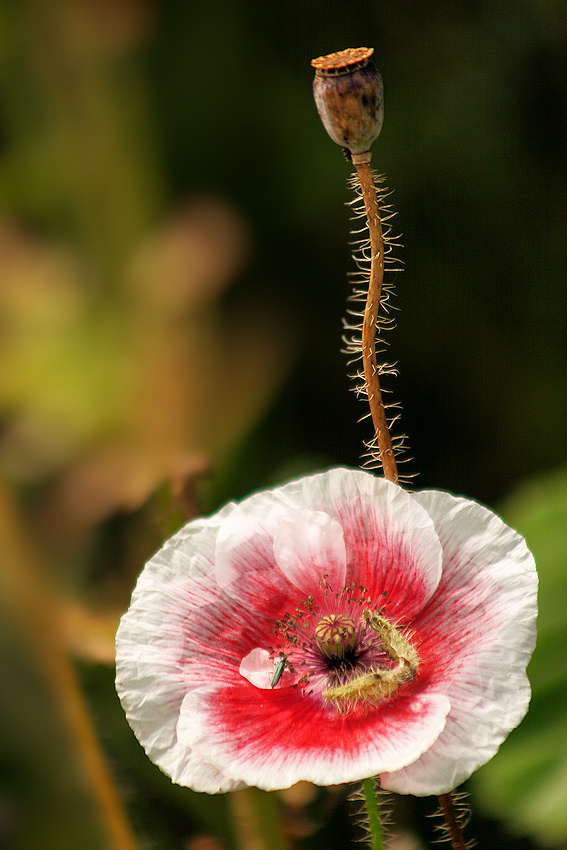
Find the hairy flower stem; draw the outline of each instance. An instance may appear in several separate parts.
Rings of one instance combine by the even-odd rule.
[[[467,846],[464,838],[457,814],[455,810],[452,794],[448,793],[439,796],[438,798],[445,822],[447,833],[450,838],[453,850],[467,850]]]
[[[365,384],[381,462],[385,479],[398,482],[398,472],[386,417],[379,380],[379,372],[376,357],[376,327],[382,289],[384,270],[384,241],[377,195],[368,152],[364,154],[353,154],[352,161],[356,169],[366,212],[370,241],[371,259],[370,276],[362,329],[362,356]]]
[[[363,782],[363,794],[367,813],[370,836],[370,846],[371,850],[383,850],[382,831],[379,808],[373,779],[369,778]]]

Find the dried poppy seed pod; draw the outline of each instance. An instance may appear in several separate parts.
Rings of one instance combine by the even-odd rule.
[[[383,122],[383,86],[380,74],[369,60],[375,50],[361,47],[329,54],[312,60],[311,64],[315,69],[313,88],[315,103],[322,122],[331,139],[352,154],[357,162],[370,161],[370,147],[380,133]]]

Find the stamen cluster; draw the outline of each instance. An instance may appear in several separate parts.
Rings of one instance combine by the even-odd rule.
[[[323,605],[317,604],[312,596],[300,603],[293,615],[286,612],[271,631],[276,635],[276,645],[270,649],[278,674],[272,686],[287,687],[300,687],[310,696],[317,692],[334,708],[342,709],[361,703],[371,704],[394,692],[400,685],[413,680],[418,664],[417,654],[395,627],[382,617],[385,606],[377,610],[376,604],[370,608],[371,596],[363,586],[351,585],[334,594],[326,575],[320,583],[324,593]],[[404,661],[400,663],[400,655],[404,655]]]

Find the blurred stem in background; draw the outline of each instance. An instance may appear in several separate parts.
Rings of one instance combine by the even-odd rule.
[[[12,155],[20,155],[35,167],[25,177],[41,176],[41,187],[48,192],[39,200],[44,209],[61,214],[67,236],[72,236],[74,228],[88,255],[88,265],[95,274],[96,303],[112,310],[112,301],[101,299],[108,287],[115,292],[127,255],[155,217],[158,208],[156,180],[148,181],[157,169],[143,160],[149,153],[146,133],[127,135],[137,125],[131,120],[142,88],[135,76],[135,64],[130,62],[119,89],[104,42],[105,32],[94,28],[87,4],[64,2],[30,2],[17,10],[4,6],[3,15],[11,19],[14,42],[3,45],[4,90],[9,79],[4,113]],[[26,794],[30,811],[16,832],[20,846],[101,847],[128,850],[137,846],[101,751],[66,648],[61,612],[50,585],[49,569],[33,546],[33,531],[20,517],[6,486],[0,494],[0,555],[3,605],[11,613],[4,626],[7,645],[13,648],[23,641],[25,662],[32,667],[20,683],[25,666],[19,667],[7,698],[15,710],[22,698],[35,700],[44,720],[27,717],[28,734],[40,729],[46,746],[36,748],[38,777],[51,765],[53,813],[48,813]],[[29,121],[29,99],[23,103],[15,80],[28,85],[35,107],[35,120]],[[23,191],[33,203],[36,188],[32,182]],[[54,787],[67,798],[64,804],[53,792]],[[25,724],[29,708],[18,719]],[[107,837],[99,834],[98,818]]]
[[[113,850],[133,850],[138,846],[131,831],[99,745],[64,642],[57,604],[46,581],[45,570],[33,548],[29,532],[25,526],[9,493],[3,486],[0,490],[0,597],[2,601],[2,643],[12,647],[22,640],[26,655],[31,655],[34,674],[39,674],[40,680],[36,685],[38,698],[42,694],[41,709],[46,724],[39,730],[44,742],[34,754],[38,761],[51,757],[54,777],[58,775],[67,786],[68,806],[65,813],[56,810],[55,817],[46,817],[45,822],[29,820],[24,829],[31,832],[28,846],[56,847],[59,840],[62,846],[71,846],[71,841],[84,848],[107,846]],[[6,715],[10,715],[9,704],[14,709],[26,710],[19,700],[18,686],[22,684],[23,674],[28,657],[12,678],[10,689],[5,689],[2,698]],[[107,834],[97,836],[97,819]],[[94,812],[85,802],[91,795]],[[56,738],[55,751],[50,753],[55,732]],[[11,669],[3,665],[4,675]]]
[[[289,843],[283,829],[280,806],[276,795],[261,791],[255,788],[247,788],[239,791],[232,792],[230,808],[234,827],[236,833],[238,850],[289,850]]]

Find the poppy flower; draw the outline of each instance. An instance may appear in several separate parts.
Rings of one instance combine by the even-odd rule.
[[[521,537],[478,503],[439,491],[407,492],[396,484],[359,470],[333,469],[225,506],[214,516],[189,522],[145,566],[117,634],[117,689],[130,724],[149,757],[176,783],[213,794],[249,785],[272,791],[305,780],[324,786],[379,776],[383,788],[418,795],[450,792],[490,758],[526,713],[531,692],[525,670],[535,644],[537,578],[533,559]]]

